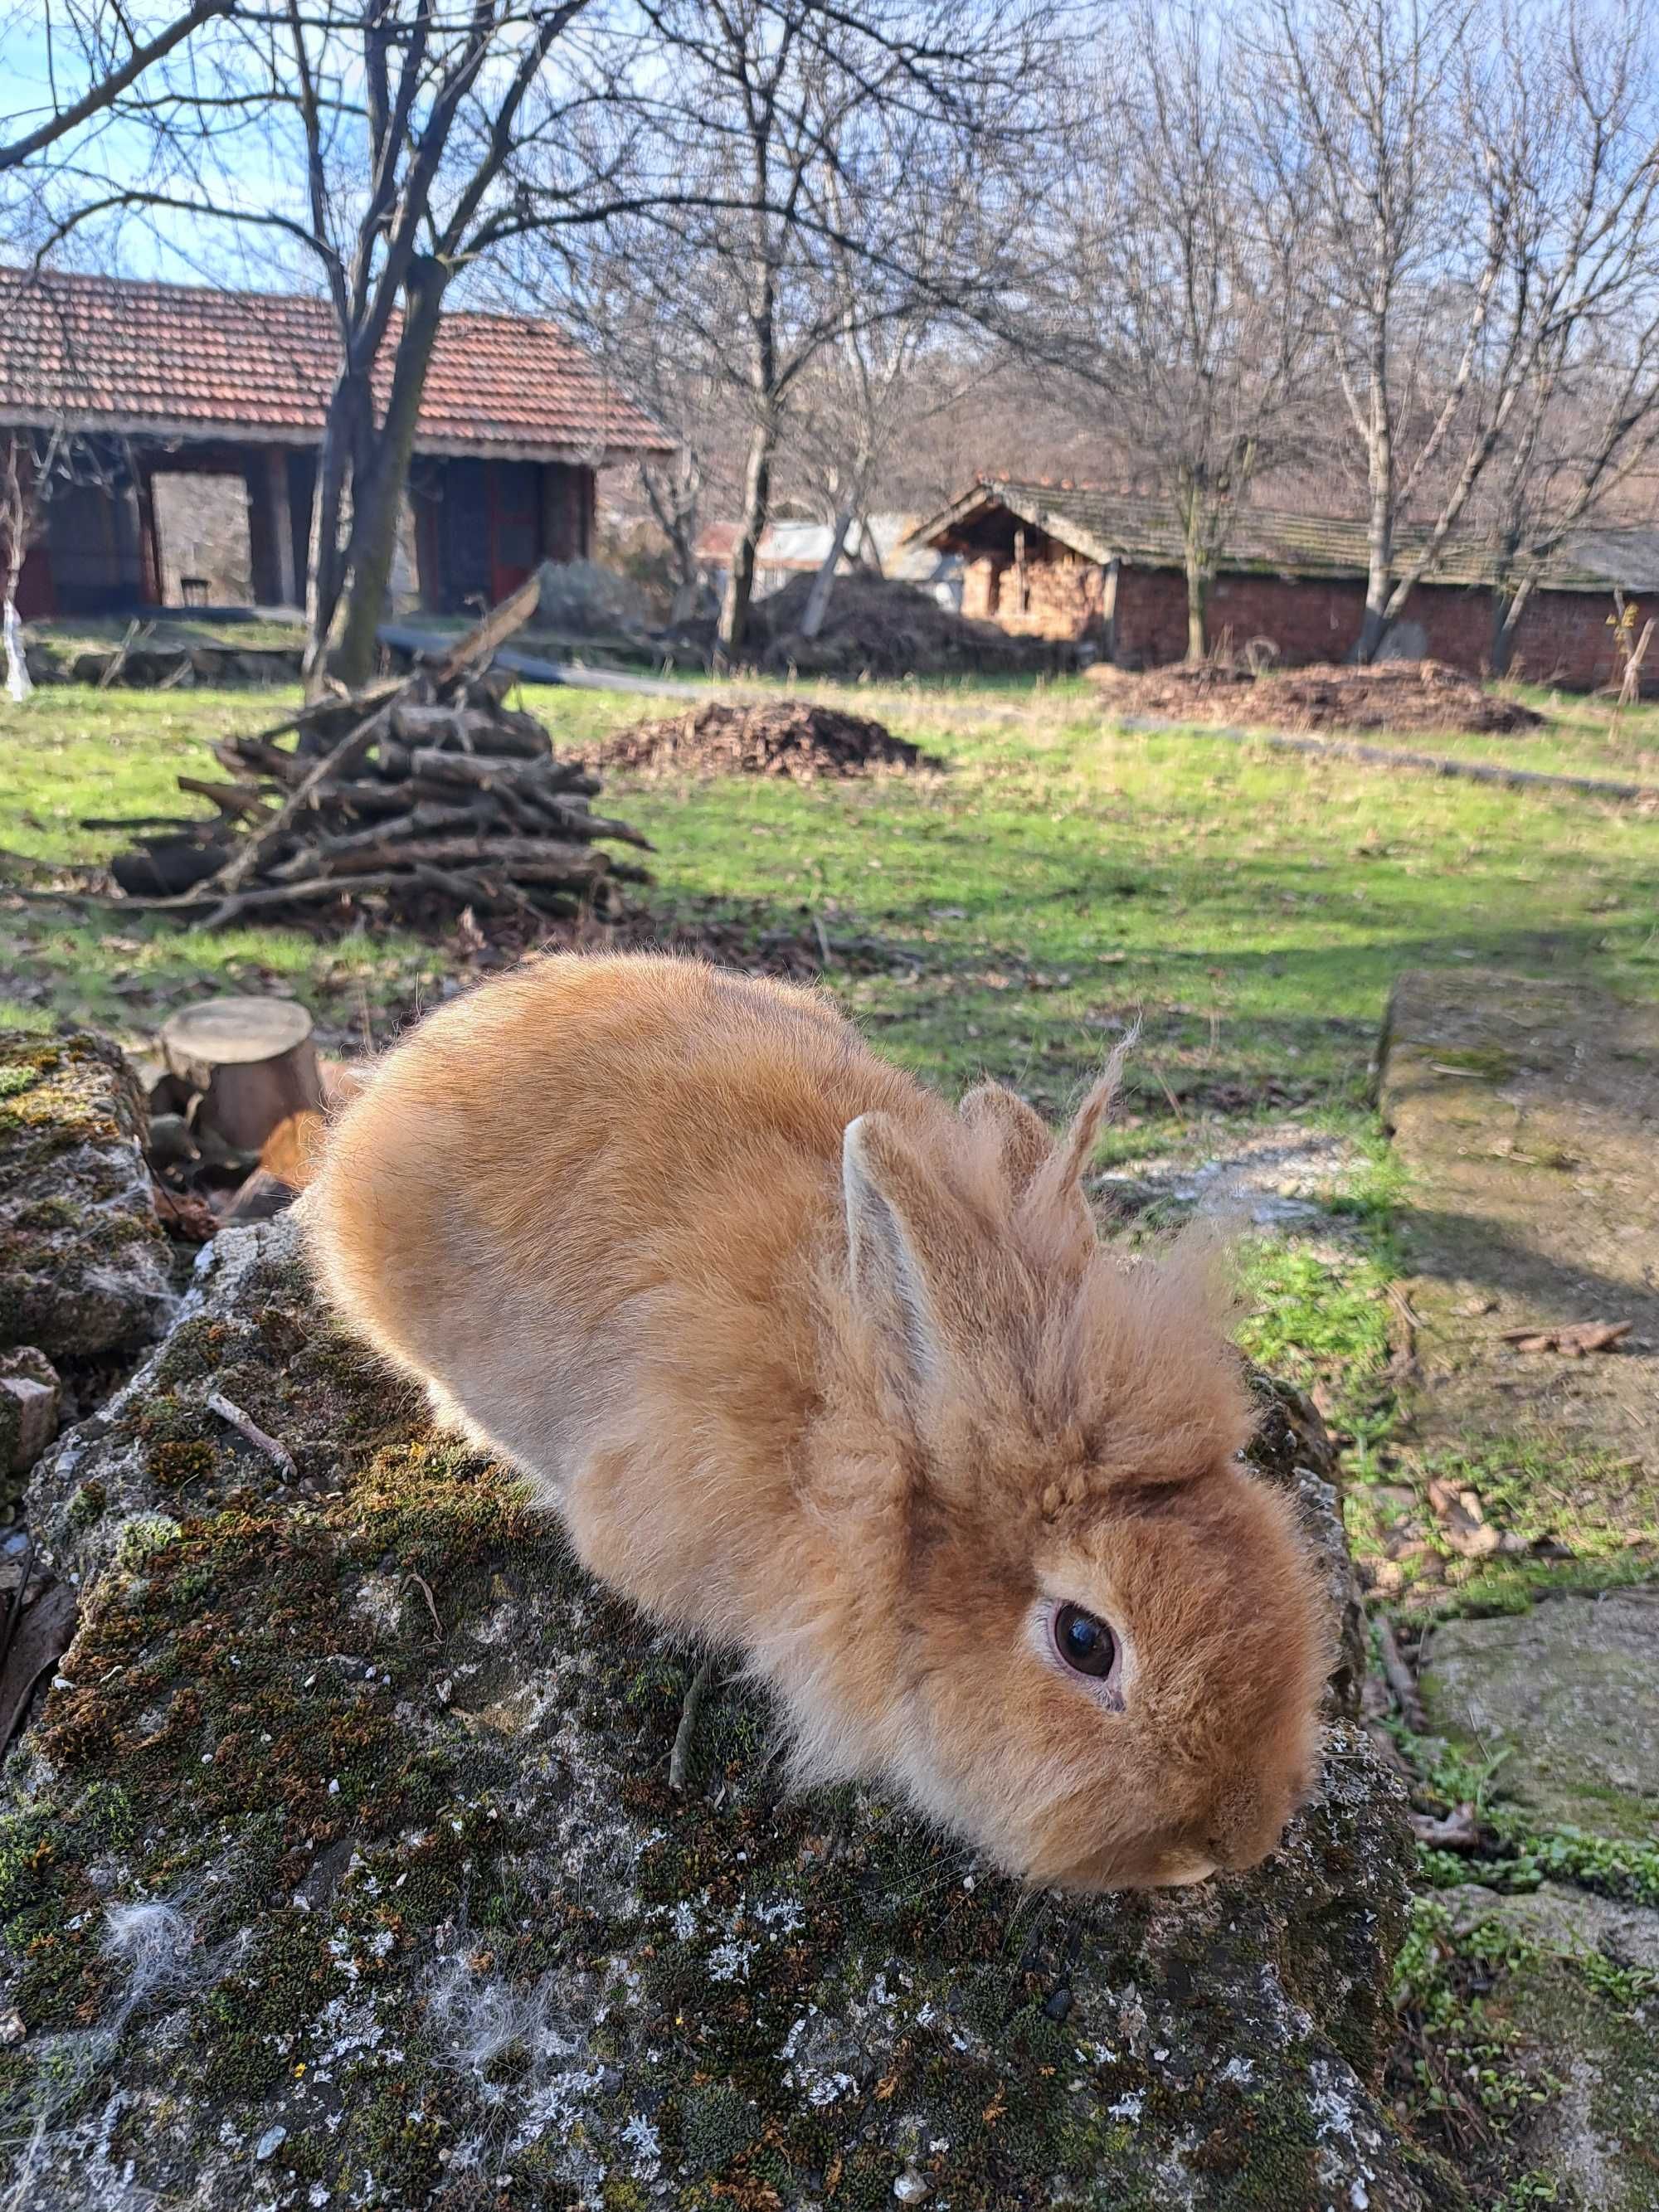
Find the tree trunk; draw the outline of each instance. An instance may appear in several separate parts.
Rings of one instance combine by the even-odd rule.
[[[757,422],[751,436],[746,468],[741,521],[723,596],[717,632],[717,645],[721,656],[730,662],[742,648],[752,597],[757,553],[769,519],[771,471],[775,441],[775,426],[769,413]]]
[[[1202,662],[1207,655],[1206,610],[1208,580],[1206,567],[1199,556],[1189,547],[1185,562],[1187,589],[1188,637],[1186,659],[1189,664]]]
[[[7,694],[15,704],[21,704],[29,697],[33,688],[27,667],[21,624],[11,587],[9,584],[0,614],[0,623],[3,628]]]
[[[307,589],[307,635],[301,667],[307,697],[315,697],[326,685],[328,651],[344,583],[342,535],[353,477],[354,458],[363,444],[360,419],[366,408],[372,417],[372,401],[366,378],[347,362],[331,395],[319,451],[313,508]]]
[[[1351,657],[1362,665],[1372,663],[1389,627],[1387,613],[1393,570],[1394,471],[1391,437],[1386,422],[1381,419],[1378,406],[1374,404],[1369,460],[1370,495],[1367,592],[1361,630]]]
[[[1493,629],[1490,656],[1491,673],[1500,678],[1509,674],[1520,623],[1533,590],[1532,580],[1527,578],[1511,588],[1493,590]]]
[[[817,637],[829,608],[836,575],[853,520],[851,508],[842,510],[836,517],[827,556],[815,575],[800,623],[800,635],[808,639]]]
[[[3,628],[7,693],[14,703],[22,703],[32,692],[15,602],[31,534],[32,489],[17,434],[14,433],[9,441],[3,466],[0,468],[0,539],[4,548],[4,575],[0,588],[0,623]]]
[[[293,1000],[232,997],[201,1002],[176,1011],[161,1027],[158,1038],[169,1072],[201,1098],[195,1118],[198,1132],[209,1130],[236,1150],[257,1152],[276,1127],[292,1113],[321,1109],[324,1101],[309,1013]]]
[[[674,586],[669,617],[671,629],[686,623],[695,615],[700,597],[702,580],[696,556],[697,521],[702,485],[701,465],[695,453],[683,448],[675,461],[672,475],[665,478],[654,474],[648,464],[641,463],[639,478],[652,514],[668,542]]]
[[[366,484],[354,483],[354,508],[346,566],[348,572],[337,643],[328,659],[331,674],[354,690],[366,684],[374,671],[377,631],[383,620],[423,388],[440,323],[448,272],[437,260],[424,257],[411,263],[405,283],[405,308],[386,414],[375,439],[374,466]]]

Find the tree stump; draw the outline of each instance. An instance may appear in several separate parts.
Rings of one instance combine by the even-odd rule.
[[[195,1122],[239,1151],[257,1153],[276,1126],[291,1114],[322,1107],[323,1095],[308,1012],[296,1002],[283,1000],[233,997],[200,1002],[173,1013],[162,1026],[159,1039],[168,1069],[202,1097]]]

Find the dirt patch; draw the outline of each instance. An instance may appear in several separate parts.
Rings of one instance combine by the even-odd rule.
[[[866,573],[838,577],[823,626],[816,638],[804,638],[799,628],[814,579],[804,574],[753,605],[748,647],[763,666],[781,672],[793,666],[803,673],[887,678],[919,674],[1035,672],[1057,665],[1058,649],[1048,641],[1011,635],[990,623],[967,618],[912,585]]]
[[[1659,1113],[1659,1011],[1571,985],[1467,969],[1403,975],[1394,991],[1381,1049],[1380,1107],[1408,1179],[1398,1235],[1409,1273],[1401,1287],[1413,1324],[1411,1368],[1400,1399],[1400,1433],[1413,1457],[1439,1484],[1429,1500],[1445,1543],[1480,1570],[1516,1561],[1550,1576],[1597,1574],[1627,1580],[1659,1558],[1659,1206],[1651,1169]],[[1630,1324],[1607,1349],[1573,1355],[1577,1324]]]
[[[878,721],[800,702],[769,702],[747,705],[705,705],[672,719],[647,721],[618,732],[585,749],[582,757],[593,769],[642,774],[707,775],[730,774],[780,776],[801,783],[861,775],[880,766],[906,769],[934,764],[917,746],[896,736]]]
[[[1188,722],[1254,723],[1294,731],[1470,732],[1507,735],[1542,726],[1543,717],[1516,702],[1496,696],[1445,664],[1425,660],[1357,667],[1327,664],[1253,676],[1243,667],[1208,663],[1135,672],[1103,665],[1089,670],[1088,676],[1114,712],[1153,714]]]

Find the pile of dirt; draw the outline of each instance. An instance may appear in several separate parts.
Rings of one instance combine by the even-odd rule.
[[[965,617],[912,585],[860,570],[837,577],[822,629],[814,639],[802,637],[799,628],[814,580],[811,574],[798,574],[777,592],[756,602],[750,612],[750,649],[762,665],[781,673],[792,667],[805,674],[895,678],[913,674],[1034,672],[1055,666],[1060,648],[1043,640],[1012,636],[994,624]]]
[[[768,701],[745,705],[707,704],[668,720],[647,721],[617,732],[585,749],[582,757],[591,769],[665,775],[734,774],[785,776],[799,783],[860,775],[878,767],[911,768],[932,764],[928,756],[875,720],[800,701]]]
[[[1382,663],[1370,666],[1321,664],[1254,676],[1243,666],[1214,662],[1176,665],[1140,673],[1101,665],[1087,672],[1115,712],[1152,714],[1184,721],[1258,724],[1293,731],[1408,732],[1452,731],[1506,734],[1540,726],[1544,718],[1513,700],[1500,697],[1446,664],[1425,660]]]

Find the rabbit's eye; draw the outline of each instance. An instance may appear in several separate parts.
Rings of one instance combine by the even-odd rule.
[[[1054,1618],[1053,1634],[1055,1649],[1065,1663],[1074,1671],[1091,1678],[1103,1679],[1111,1674],[1118,1656],[1118,1641],[1109,1626],[1078,1606],[1067,1603],[1058,1607]]]

